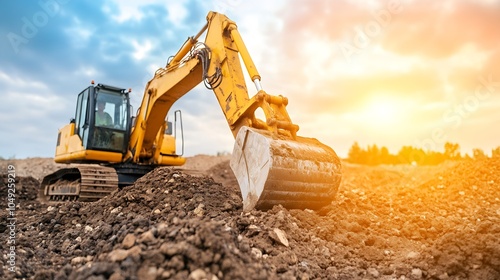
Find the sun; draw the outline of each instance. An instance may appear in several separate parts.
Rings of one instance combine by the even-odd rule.
[[[366,103],[365,107],[363,111],[363,118],[370,123],[377,126],[392,125],[399,123],[404,115],[403,111],[405,107],[398,100],[389,98],[376,98]]]

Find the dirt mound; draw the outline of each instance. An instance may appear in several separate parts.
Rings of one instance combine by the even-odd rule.
[[[18,159],[0,160],[0,174],[5,174],[9,164],[15,167],[16,175],[23,177],[32,177],[40,181],[44,178],[43,177],[59,169],[68,166],[65,164],[59,164],[55,163],[53,158],[41,158],[35,157],[37,158]]]
[[[14,178],[15,192],[15,197],[18,202],[31,201],[35,200],[37,198],[39,186],[40,185],[39,181],[32,177],[23,177],[17,176]],[[8,182],[9,177],[5,174],[0,174],[0,181],[3,187],[0,190],[0,196],[3,198],[8,198],[8,187],[9,180]],[[2,198],[0,205],[2,208],[6,208],[7,200]]]
[[[461,279],[498,279],[500,275],[500,247],[497,241],[499,234],[500,202],[498,196],[500,177],[500,160],[489,160],[479,162],[469,161],[449,165],[422,184],[421,179],[430,172],[424,168],[413,168],[403,173],[376,167],[356,178],[347,177],[337,200],[321,213],[325,216],[318,220],[300,211],[296,212],[298,217],[306,224],[312,224],[316,229],[310,228],[320,237],[350,249],[353,259],[363,259],[367,267],[383,275],[410,276],[417,278],[445,279],[449,277]],[[353,171],[360,173],[347,167],[346,175]]]
[[[158,168],[139,180],[135,184],[94,203],[67,202],[53,205],[39,204],[28,194],[18,208],[17,275],[6,271],[0,272],[1,278],[57,279],[500,279],[500,197],[500,161],[495,159],[480,161],[467,161],[431,167],[400,166],[372,167],[345,164],[343,181],[335,202],[320,211],[288,210],[278,206],[267,212],[255,211],[242,214],[240,193],[227,161],[211,161],[214,165],[205,167],[203,173],[211,176],[192,176],[181,171],[168,168]]]

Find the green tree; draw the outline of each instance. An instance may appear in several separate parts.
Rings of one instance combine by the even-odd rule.
[[[426,152],[422,149],[418,149],[414,147],[410,146],[403,146],[398,153],[397,157],[400,163],[413,164],[423,165],[427,164],[427,156]]]
[[[348,161],[354,163],[364,163],[362,162],[363,158],[363,151],[359,145],[358,142],[354,142],[350,149],[349,148],[348,157]]]
[[[380,152],[378,146],[375,144],[371,146],[368,146],[368,152],[367,161],[366,163],[370,165],[376,165],[380,164]]]
[[[454,160],[461,159],[460,150],[459,144],[455,144],[448,142],[447,141],[444,145],[444,151],[445,149],[444,155],[446,159]]]
[[[494,149],[492,149],[492,158],[500,158],[500,146]]]
[[[384,146],[380,148],[380,163],[385,164],[393,164],[392,159],[391,160],[392,155],[390,154],[388,149]]]
[[[482,149],[477,149],[477,148],[472,150],[473,154],[474,161],[475,160],[479,160],[486,159],[487,157],[486,155]]]

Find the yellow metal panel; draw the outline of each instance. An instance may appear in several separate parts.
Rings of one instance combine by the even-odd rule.
[[[159,165],[176,166],[180,166],[184,164],[185,164],[186,160],[185,158],[177,156],[164,156],[160,155],[159,158],[158,163]]]
[[[55,156],[57,158],[63,156],[72,152],[84,150],[81,140],[79,136],[74,134],[75,126],[74,122],[66,125],[59,130],[59,143],[56,147],[56,151]]]
[[[100,161],[105,162],[116,163],[121,162],[122,158],[122,154],[117,152],[98,151],[94,150],[84,150],[76,152],[55,156],[55,161],[61,163],[67,162],[84,161]]]
[[[160,153],[165,154],[175,154],[176,152],[175,138],[169,135],[165,135],[163,139]]]

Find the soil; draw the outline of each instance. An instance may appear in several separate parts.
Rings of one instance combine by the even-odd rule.
[[[8,211],[3,210],[0,215],[3,222],[0,226],[3,268],[0,272],[0,279],[286,279],[500,279],[500,158],[475,161],[448,162],[434,167],[394,166],[370,167],[343,163],[343,180],[335,201],[321,210],[290,210],[277,206],[266,212],[255,210],[242,214],[242,202],[236,181],[229,167],[229,157],[198,156],[189,159],[185,169],[157,168],[130,186],[93,203],[71,202],[45,204],[36,200],[40,178],[60,167],[42,158],[0,162],[1,177],[7,187],[6,166],[10,163],[16,167],[16,177],[15,272],[9,271]],[[7,208],[7,188],[1,187],[2,209]]]

